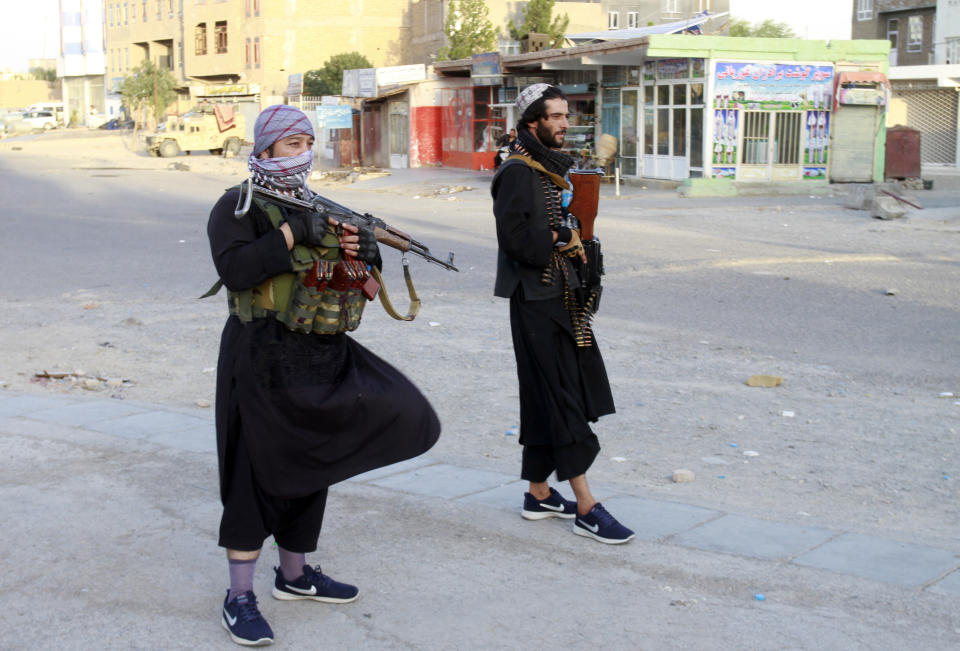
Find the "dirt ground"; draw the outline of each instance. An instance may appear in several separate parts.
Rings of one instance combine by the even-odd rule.
[[[601,217],[617,235],[604,240],[608,272],[603,306],[595,324],[619,410],[595,426],[604,448],[590,474],[599,494],[616,489],[776,520],[794,521],[940,546],[960,553],[958,490],[960,479],[960,396],[957,365],[960,348],[960,221],[949,208],[901,222],[880,222],[842,210],[842,198],[773,197],[744,200],[679,200],[674,194],[629,188],[601,202]],[[25,171],[75,193],[78,214],[109,227],[124,217],[92,210],[107,188],[151,186],[144,196],[164,205],[144,208],[122,225],[161,234],[163,210],[197,214],[168,226],[180,242],[158,242],[156,254],[169,261],[167,282],[150,284],[143,269],[133,271],[125,293],[96,281],[99,250],[74,274],[63,274],[57,295],[7,285],[2,296],[0,381],[7,390],[38,394],[52,392],[160,403],[185,409],[211,409],[219,331],[224,317],[223,297],[194,300],[213,280],[204,234],[205,212],[222,190],[246,177],[245,159],[202,155],[161,160],[131,150],[119,134],[60,134],[0,141],[0,168]],[[369,305],[355,337],[409,374],[437,406],[445,431],[431,456],[462,465],[517,472],[517,395],[506,302],[491,296],[495,239],[487,190],[474,175],[438,172],[349,183],[314,181],[311,186],[339,201],[400,218],[419,238],[457,249],[460,275],[414,263],[424,309],[414,324],[393,324],[377,305]],[[885,339],[863,323],[843,323],[831,305],[867,322],[877,314],[910,322],[907,305],[916,311],[914,335]],[[395,256],[388,252],[386,276],[395,305],[405,306]],[[745,386],[754,373],[784,377],[783,386],[767,389]],[[27,219],[50,211],[31,199],[20,208]],[[671,474],[682,467],[697,473],[693,483],[673,483]],[[795,340],[783,335],[784,310],[794,310]],[[5,258],[16,259],[25,239],[7,238]],[[42,371],[67,373],[63,379],[37,379]],[[8,205],[6,221],[20,216]]]

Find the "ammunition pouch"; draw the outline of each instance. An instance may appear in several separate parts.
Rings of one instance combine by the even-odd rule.
[[[365,305],[377,292],[370,287],[374,282],[367,264],[341,256],[338,235],[331,230],[323,238],[320,246],[314,247],[297,244],[290,253],[293,272],[273,276],[257,286],[246,290],[228,293],[229,312],[245,323],[257,318],[276,318],[289,329],[297,333],[336,334],[356,330],[359,326]],[[283,223],[283,216],[279,206],[258,198],[256,202],[277,229]]]

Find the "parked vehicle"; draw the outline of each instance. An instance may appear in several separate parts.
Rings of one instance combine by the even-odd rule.
[[[107,130],[128,129],[133,129],[134,125],[134,120],[128,119],[113,118],[104,123],[97,128]]]
[[[228,105],[215,107],[211,103],[198,107],[178,117],[173,115],[152,134],[146,137],[148,152],[163,157],[175,157],[182,151],[188,152],[200,150],[207,150],[212,154],[218,155],[227,152],[233,155],[238,154],[242,146],[245,130],[244,116]]]
[[[58,127],[58,124],[54,113],[49,111],[27,110],[23,115],[22,122],[33,130],[37,130],[41,129],[45,131]]]
[[[63,102],[57,101],[48,101],[31,104],[28,108],[27,111],[44,111],[52,113],[58,125],[64,125],[64,106]]]

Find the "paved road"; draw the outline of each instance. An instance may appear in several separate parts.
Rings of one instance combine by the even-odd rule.
[[[629,546],[609,547],[572,535],[568,523],[521,520],[516,441],[503,433],[515,424],[516,399],[504,304],[491,298],[493,249],[485,175],[439,170],[407,170],[382,179],[324,190],[340,201],[398,219],[438,251],[457,250],[461,275],[415,270],[425,312],[399,336],[377,339],[399,330],[372,306],[356,336],[406,371],[437,405],[445,432],[428,457],[336,485],[317,555],[327,573],[361,586],[361,601],[342,607],[274,602],[268,595],[269,563],[261,563],[256,584],[280,647],[394,649],[686,648],[951,649],[959,646],[958,407],[938,393],[959,390],[957,194],[924,193],[927,210],[900,222],[879,222],[839,208],[840,198],[776,197],[679,200],[671,192],[603,187],[608,275],[598,331],[618,402],[618,414],[597,424],[605,450],[592,472],[597,495],[639,535]],[[15,219],[4,220],[0,380],[17,379],[84,354],[98,366],[130,373],[136,383],[116,400],[29,384],[0,392],[0,534],[6,554],[0,589],[0,648],[232,648],[216,619],[226,579],[222,552],[213,545],[219,512],[210,410],[187,407],[198,397],[209,397],[222,304],[194,301],[213,279],[203,228],[211,197],[242,176],[224,161],[220,173],[204,172],[198,156],[191,174],[165,169],[166,160],[132,158],[126,162],[28,158],[29,142],[22,152],[0,151],[0,195],[14,198]],[[768,370],[787,377],[776,392],[748,389],[744,377]],[[698,471],[695,484],[672,485],[668,472],[683,465]],[[427,193],[459,185],[482,188],[448,198]],[[739,453],[749,446],[761,452],[748,465]]]

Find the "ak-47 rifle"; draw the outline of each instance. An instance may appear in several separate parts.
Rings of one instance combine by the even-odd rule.
[[[240,219],[248,212],[254,194],[262,196],[273,202],[296,209],[316,212],[324,216],[332,217],[338,221],[372,229],[377,241],[405,253],[409,252],[448,270],[459,271],[453,264],[454,252],[449,252],[446,262],[431,255],[429,248],[402,231],[391,226],[381,219],[366,213],[362,214],[317,194],[313,194],[312,201],[301,200],[253,183],[251,179],[247,179],[241,186],[241,194],[234,212],[235,218]],[[408,263],[404,256],[403,262],[405,268]]]
[[[578,292],[579,303],[591,314],[598,310],[602,292],[601,277],[604,273],[602,253],[599,240],[594,236],[594,224],[598,211],[599,193],[602,170],[570,170],[569,177],[573,187],[573,198],[568,208],[571,213],[576,216],[581,225],[580,236],[587,262],[575,261],[583,285]]]
[[[248,179],[240,186],[241,193],[233,215],[239,220],[249,211],[254,194],[264,197],[275,203],[295,209],[315,212],[325,217],[332,217],[339,222],[372,229],[376,240],[405,254],[409,252],[430,262],[454,271],[460,271],[453,265],[454,253],[449,252],[446,262],[434,257],[426,246],[402,231],[391,226],[382,220],[369,214],[361,214],[315,193],[311,201],[301,200],[253,183],[252,179]],[[379,294],[381,303],[390,316],[398,320],[411,321],[416,317],[421,303],[414,288],[407,258],[403,254],[402,259],[403,273],[409,296],[410,304],[406,315],[402,315],[395,310],[386,292],[381,275],[375,266],[370,271],[378,287],[372,294]]]

